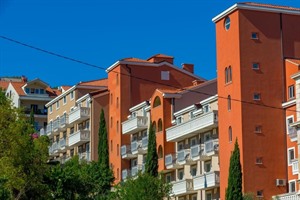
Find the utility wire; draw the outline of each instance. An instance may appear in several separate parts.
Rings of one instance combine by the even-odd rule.
[[[48,54],[64,59],[95,68],[101,69],[102,70],[106,70],[106,68],[102,67],[92,64],[76,59],[69,57],[56,53],[31,45],[18,41],[14,39],[10,38],[0,35],[0,38],[14,43],[23,46],[42,52]],[[179,90],[178,92],[186,91],[200,94],[205,95],[209,97],[215,96],[217,94],[212,94],[204,92],[197,91],[190,89],[178,87],[170,84],[164,83],[159,83],[159,82],[144,78],[135,76],[130,74],[130,75],[119,72],[114,71],[110,71],[112,72],[140,80],[146,81],[152,83],[158,84],[170,87]],[[300,111],[295,110],[291,109],[285,109],[281,107],[279,107],[263,104],[247,101],[236,99],[231,99],[231,101],[239,102],[241,103],[264,107],[272,109],[282,110],[286,110],[296,112],[300,112]],[[228,97],[218,96],[218,98],[228,100]]]

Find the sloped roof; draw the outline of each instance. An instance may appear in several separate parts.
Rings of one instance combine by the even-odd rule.
[[[84,86],[107,86],[108,84],[108,80],[106,77],[105,79],[92,80],[92,81],[81,82],[77,85]]]
[[[131,57],[129,58],[125,58],[120,60],[122,61],[135,62],[139,62],[152,63],[152,62],[145,60],[137,58]]]
[[[154,55],[147,59],[148,60],[149,60],[155,57],[158,58],[175,58],[173,56],[169,56],[164,54],[157,54],[155,55]]]
[[[285,6],[270,4],[257,3],[253,2],[246,2],[242,3],[239,4],[241,4],[254,6],[261,7],[271,8],[282,9],[296,11],[300,11],[300,8],[291,7],[289,6]]]
[[[19,96],[25,96],[26,94],[23,89],[22,87],[27,83],[15,82],[11,82],[12,85],[16,91]],[[53,89],[49,87],[48,86],[45,90],[46,92],[49,96],[50,97],[55,97],[61,94],[61,93],[62,92],[57,89]]]
[[[3,88],[1,89],[6,90],[10,82],[8,81],[1,81],[0,79],[0,88]]]

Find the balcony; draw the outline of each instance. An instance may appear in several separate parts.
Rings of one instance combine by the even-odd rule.
[[[59,134],[59,125],[60,127],[59,123],[60,125],[59,121],[59,117],[57,120],[56,118],[53,122],[53,129],[52,130],[54,134],[55,135]]]
[[[219,176],[219,172],[217,171],[212,171],[214,172],[209,172],[201,175],[199,176],[194,177],[193,182],[195,191],[196,190],[202,190],[211,189],[215,187],[219,187],[220,180]]]
[[[41,128],[39,134],[41,136],[46,135],[46,132],[44,128]]]
[[[74,146],[78,146],[82,144],[90,141],[90,130],[86,129],[84,130],[80,130],[70,135],[68,139],[69,140],[68,145],[70,147]]]
[[[59,144],[60,150],[58,151],[62,152],[66,152],[68,148],[67,141],[66,143],[66,138],[62,138],[59,140]]]
[[[203,132],[211,130],[213,128],[217,127],[218,119],[217,114],[219,113],[216,111],[212,111],[199,116],[192,119],[188,121],[174,126],[170,128],[166,129],[167,141],[176,142],[177,142],[191,136],[198,134],[200,132],[198,131]]]
[[[142,140],[138,141],[132,141],[131,144],[131,150],[132,154],[145,154],[148,152],[142,148]]]
[[[49,155],[51,156],[55,156],[59,155],[58,148],[59,150],[59,143],[56,142],[52,143],[52,144],[49,148]]]
[[[46,118],[47,116],[47,109],[33,109],[33,113],[35,116],[36,117],[41,117]],[[25,108],[24,112],[25,112],[26,115],[30,115],[32,110],[32,108]]]
[[[143,137],[142,140],[142,149],[146,151],[147,151],[148,147],[148,137],[146,136],[147,137]]]
[[[123,134],[129,134],[136,133],[143,130],[148,128],[148,118],[145,116],[135,116],[122,123],[122,130]]]
[[[183,165],[180,165],[177,161],[176,155],[174,154],[169,154],[165,156],[165,165],[167,169],[176,169],[183,168]]]
[[[177,152],[177,160],[178,164],[182,165],[186,164],[188,165],[192,164],[195,164],[196,162],[191,159],[191,153],[190,149],[184,149]]]
[[[172,188],[173,192],[173,194],[177,196],[178,195],[183,195],[191,193],[195,192],[194,191],[193,184],[193,180],[191,179],[185,179],[187,180],[182,180],[171,183],[173,184]]]
[[[60,117],[60,127],[61,131],[65,131],[67,128],[69,124],[69,119],[67,115],[64,115]]]
[[[126,169],[125,169],[123,170],[122,171],[122,180],[124,180],[122,181],[127,180],[125,179],[129,177],[131,173],[130,170]]]
[[[50,138],[52,131],[52,124],[51,123],[47,125],[46,128],[46,132],[47,136],[49,136]]]
[[[76,108],[72,111],[69,113],[69,124],[75,123],[79,123],[83,121],[88,119],[90,115],[90,108],[86,107],[78,107]]]
[[[295,127],[288,125],[288,136],[289,136],[291,140],[296,140],[297,138],[297,131],[296,127]]]
[[[121,153],[122,159],[129,159],[136,158],[137,156],[137,154],[133,154],[131,150],[131,146],[127,145],[123,145],[122,147],[121,145]]]
[[[300,199],[300,195],[299,193],[295,193],[295,192],[293,193],[288,193],[280,195],[274,196],[271,198],[274,200],[298,200]]]
[[[204,154],[207,156],[212,156],[217,154],[219,150],[219,140],[217,139],[213,139],[215,140],[211,140],[204,142]]]
[[[299,170],[299,163],[297,159],[295,160],[293,160],[292,163],[292,171],[293,175],[298,174]]]
[[[88,162],[91,161],[90,156],[90,152],[81,152],[83,153],[79,153],[79,160],[84,160]]]

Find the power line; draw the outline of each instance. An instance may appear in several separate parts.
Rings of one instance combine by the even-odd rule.
[[[23,46],[42,52],[48,54],[64,59],[95,68],[103,70],[106,70],[106,68],[102,67],[92,64],[76,59],[69,57],[56,53],[31,45],[18,41],[14,39],[10,38],[0,35],[0,38],[14,43]],[[160,83],[152,80],[139,77],[130,74],[130,75],[119,72],[114,71],[110,71],[112,72],[133,78],[141,80],[166,86],[182,91],[186,91],[200,94],[208,96],[208,97],[215,96],[215,94],[211,94],[204,92],[197,91],[185,88],[181,88],[176,86],[164,83]],[[264,107],[272,109],[285,110],[296,112],[300,112],[300,111],[295,110],[291,109],[285,109],[281,107],[279,107],[263,104],[236,99],[231,99],[231,101],[239,102],[241,103]],[[228,97],[223,97],[218,95],[218,98],[224,99],[228,100]]]

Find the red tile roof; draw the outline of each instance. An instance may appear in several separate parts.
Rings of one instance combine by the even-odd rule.
[[[23,89],[22,88],[25,84],[26,83],[18,82],[11,82],[12,86],[13,86],[17,93],[17,94],[23,96],[21,95],[25,95],[25,93]]]
[[[104,79],[95,80],[91,81],[81,82],[77,85],[84,86],[107,86],[108,84],[108,79],[106,78]]]
[[[54,97],[59,96],[62,92],[61,91],[57,89],[53,89],[49,87],[45,89],[47,90],[46,91],[49,95],[49,97]]]
[[[0,88],[3,88],[1,89],[6,90],[10,82],[6,81],[1,81],[0,79]]]
[[[151,60],[150,59],[155,57],[160,58],[175,58],[172,56],[170,56],[162,54],[157,54],[153,56],[147,59],[147,60]]]
[[[124,61],[135,62],[139,62],[152,63],[150,62],[149,61],[137,58],[129,57],[131,58],[125,58],[120,61]]]
[[[61,86],[61,88],[65,91],[71,88],[71,86]]]
[[[264,7],[268,8],[281,9],[295,11],[300,11],[300,8],[291,7],[287,6],[282,6],[270,4],[265,4],[250,2],[245,2],[243,3],[239,3],[242,4],[249,5],[251,6]]]

